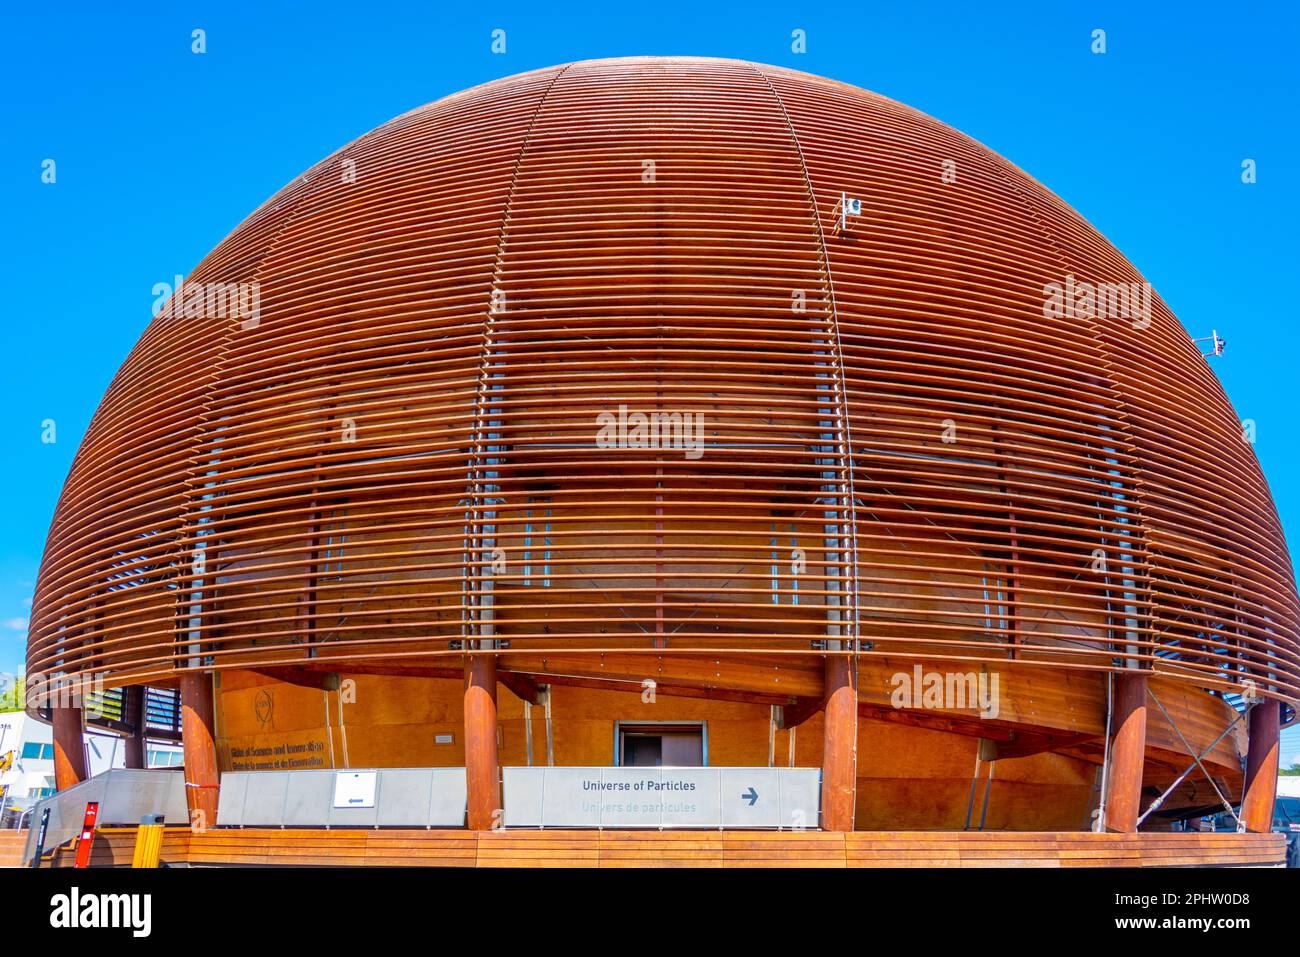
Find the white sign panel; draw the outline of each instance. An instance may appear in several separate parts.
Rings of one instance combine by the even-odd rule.
[[[820,769],[756,768],[630,768],[518,767],[504,769],[505,826],[513,827],[628,828],[816,828],[819,820]]]
[[[376,771],[362,771],[358,772],[339,772],[335,773],[333,808],[373,808],[375,804],[375,796],[377,776]]]
[[[464,768],[398,769],[261,771],[225,773],[221,780],[218,817],[222,826],[278,826],[301,827],[338,826],[375,827],[464,827],[466,803],[466,774]]]

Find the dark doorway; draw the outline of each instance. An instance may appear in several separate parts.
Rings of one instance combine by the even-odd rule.
[[[641,725],[619,724],[619,765],[633,767],[705,767],[704,736],[704,725]]]

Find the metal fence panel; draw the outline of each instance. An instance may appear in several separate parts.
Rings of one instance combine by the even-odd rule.
[[[321,827],[457,827],[465,825],[466,781],[464,768],[368,769],[232,772],[222,775],[218,814],[218,826]],[[374,774],[374,799],[365,806],[335,806],[335,789],[341,775],[354,779]]]
[[[49,807],[51,811],[44,847],[48,850],[65,843],[79,834],[84,818],[85,806],[91,802],[99,802],[98,826],[136,825],[145,814],[162,814],[166,822],[172,824],[188,824],[183,772],[179,770],[111,769],[36,803],[32,808],[23,862],[30,862],[35,853],[35,843],[43,809]]]

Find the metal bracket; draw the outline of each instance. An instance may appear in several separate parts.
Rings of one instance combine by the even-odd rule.
[[[1199,755],[1191,746],[1177,725],[1152,690],[1148,686],[1147,693],[1156,704],[1187,750],[1193,757],[1193,766],[1200,768],[1223,805],[1241,828],[1241,822],[1237,813],[1224,796],[1208,771],[1201,762],[1201,758],[1205,752]],[[1244,715],[1240,714],[1210,747],[1213,748],[1231,729]],[[1165,793],[1138,819],[1138,825],[1164,798],[1168,792]],[[1191,771],[1190,767],[1184,776]]]

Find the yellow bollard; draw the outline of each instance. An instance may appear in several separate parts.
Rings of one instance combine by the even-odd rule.
[[[134,850],[132,868],[159,868],[162,841],[164,828],[161,815],[146,815],[142,819],[137,831],[137,838]]]

